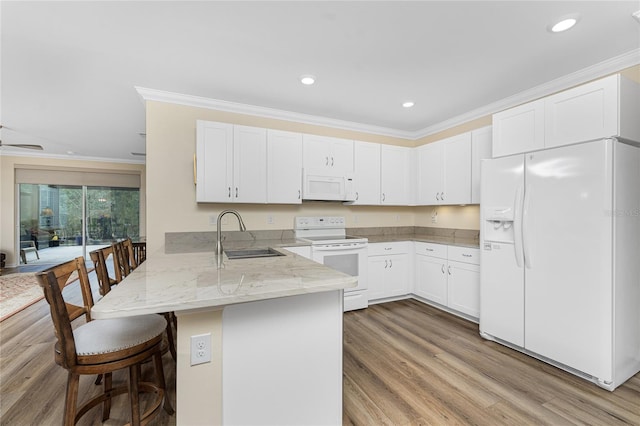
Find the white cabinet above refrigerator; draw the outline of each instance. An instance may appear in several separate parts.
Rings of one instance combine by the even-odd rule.
[[[497,113],[493,115],[493,158],[599,139],[614,137],[631,141],[640,141],[640,85],[619,74],[615,74],[580,86]]]

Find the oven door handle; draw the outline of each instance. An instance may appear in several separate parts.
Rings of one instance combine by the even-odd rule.
[[[324,246],[312,246],[312,250],[315,251],[337,251],[352,250],[356,250],[366,248],[366,244],[354,244],[352,245],[346,245]]]

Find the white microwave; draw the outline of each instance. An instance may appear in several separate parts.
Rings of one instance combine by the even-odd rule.
[[[354,174],[348,172],[338,175],[331,175],[322,170],[307,169],[303,169],[303,200],[332,201],[355,201]]]

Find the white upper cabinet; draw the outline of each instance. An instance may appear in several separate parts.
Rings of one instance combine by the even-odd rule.
[[[509,155],[610,137],[618,137],[629,140],[640,141],[640,125],[638,119],[640,115],[640,85],[620,75],[616,74],[498,113],[493,115],[493,157]]]
[[[323,170],[330,175],[354,171],[354,144],[352,140],[321,136],[304,134],[303,137],[303,167],[307,169]]]
[[[500,112],[493,115],[493,158],[542,149],[544,148],[544,100],[542,99]]]
[[[408,205],[412,204],[412,193],[413,189],[412,180],[412,148],[388,145],[381,145],[381,187],[380,202],[384,205]]]
[[[290,132],[274,130],[269,129],[267,132],[267,202],[271,203],[292,204],[299,204],[303,201],[301,199],[302,183],[302,134]]]
[[[635,103],[640,95],[637,90],[637,84],[629,84],[629,90],[620,90],[625,84],[630,82],[619,75],[612,76],[602,79],[556,94],[545,99],[545,147],[552,147],[614,136],[620,136],[625,137],[619,126],[622,122],[620,118],[620,100],[633,93],[633,86],[636,86],[635,97]],[[632,122],[638,128],[638,114]],[[634,137],[638,140],[637,129]],[[636,114],[638,110],[636,105]]]
[[[355,182],[355,201],[351,204],[356,205],[379,205],[381,201],[381,144],[355,141],[354,146]]]
[[[471,203],[471,133],[465,133],[454,137],[446,139],[441,142],[444,146],[444,184],[441,195],[441,204],[467,204]]]
[[[212,122],[197,120],[196,175],[197,184],[196,193],[197,202],[225,202],[266,203],[266,129],[243,126],[236,126],[226,123]]]
[[[266,192],[267,187],[266,183],[267,169],[267,146],[266,129],[253,127],[234,125],[234,132],[233,155],[234,159],[233,182],[233,201],[244,203],[266,203],[267,199]]]
[[[232,202],[233,170],[233,124],[203,121],[197,120],[196,166],[196,201],[201,202]]]
[[[417,201],[419,205],[436,205],[440,204],[440,195],[443,185],[443,144],[438,141],[417,147],[418,167],[418,192]]]
[[[418,205],[438,205],[467,204],[471,203],[471,133],[466,133],[418,147]]]
[[[480,174],[481,160],[492,158],[492,126],[488,126],[472,131],[471,134],[471,152],[472,158],[471,171],[472,175],[471,182],[471,204],[480,204]]]

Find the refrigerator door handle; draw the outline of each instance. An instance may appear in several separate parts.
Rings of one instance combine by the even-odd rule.
[[[531,253],[530,248],[530,242],[528,230],[528,222],[530,203],[531,194],[532,190],[532,186],[530,184],[526,186],[523,205],[522,220],[522,243],[525,265],[526,268],[531,269],[532,265]]]
[[[514,251],[517,267],[522,268],[524,259],[522,231],[524,230],[522,224],[523,218],[522,214],[523,200],[523,187],[519,186],[516,192],[515,200],[513,229],[514,235]]]

